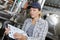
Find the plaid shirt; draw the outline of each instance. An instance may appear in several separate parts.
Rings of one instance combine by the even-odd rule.
[[[32,37],[28,37],[27,40],[45,40],[45,38],[48,32],[48,25],[47,21],[42,19],[43,18],[39,18],[39,20],[37,20],[33,31]],[[27,19],[24,23],[23,28],[22,29],[26,32],[32,23],[31,24],[32,20],[33,19]]]

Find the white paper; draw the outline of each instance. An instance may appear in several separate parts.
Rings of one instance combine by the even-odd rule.
[[[14,39],[15,39],[13,36],[15,32],[16,34],[16,32],[24,35],[27,36],[27,34],[22,30],[13,26],[9,24],[8,25],[9,29],[10,27],[9,35],[8,33],[9,37],[10,37]]]

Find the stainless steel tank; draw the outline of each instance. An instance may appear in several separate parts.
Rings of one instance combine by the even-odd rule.
[[[50,32],[56,35],[60,35],[60,30],[59,32],[60,28],[60,19],[59,15],[55,14],[53,14],[49,15],[51,14],[47,15],[46,19],[48,23],[49,27],[49,32]]]

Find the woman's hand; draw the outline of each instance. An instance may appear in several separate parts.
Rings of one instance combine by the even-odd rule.
[[[15,39],[20,40],[27,40],[27,37],[21,34],[17,33],[15,33],[14,36]]]
[[[9,28],[5,28],[5,32],[4,32],[7,36],[9,33],[10,29]]]

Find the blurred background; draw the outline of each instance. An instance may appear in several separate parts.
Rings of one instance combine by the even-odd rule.
[[[25,3],[29,2],[28,3],[29,6],[32,2],[36,2],[40,3],[42,12],[42,17],[43,19],[48,21],[49,26],[49,30],[47,36],[46,35],[46,40],[60,40],[60,0],[0,0],[0,40],[5,40],[4,30],[5,31],[4,29],[6,25],[6,24],[10,24],[21,29],[24,22],[26,18],[29,18],[31,16],[27,13],[29,13],[29,9],[24,8],[25,4]],[[10,39],[8,37],[8,39],[6,38],[8,40]],[[27,6],[27,5],[26,4],[26,6]]]

